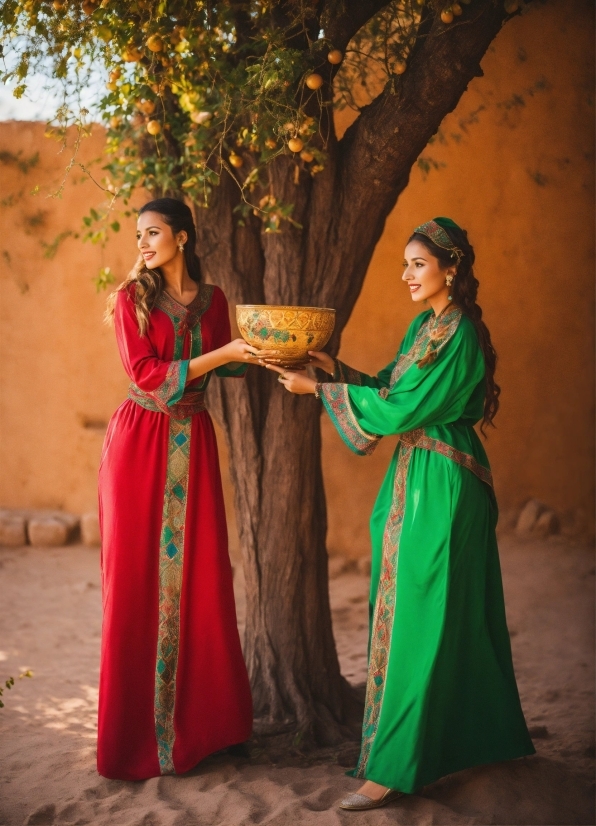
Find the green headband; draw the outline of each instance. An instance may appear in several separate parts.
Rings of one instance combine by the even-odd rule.
[[[437,246],[452,252],[452,257],[456,257],[458,266],[465,253],[455,245],[446,231],[447,228],[454,229],[461,229],[455,222],[448,218],[442,217],[438,217],[417,227],[413,232],[425,235]]]

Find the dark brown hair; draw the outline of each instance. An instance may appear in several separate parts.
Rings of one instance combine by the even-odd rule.
[[[453,243],[463,254],[457,269],[450,291],[453,301],[473,323],[484,358],[486,368],[485,379],[485,396],[483,420],[480,429],[486,438],[485,427],[490,426],[495,427],[493,421],[499,408],[500,387],[495,381],[495,373],[497,357],[488,328],[482,319],[482,310],[476,301],[479,284],[473,269],[475,258],[474,250],[468,239],[467,232],[459,227],[442,227]],[[430,238],[420,233],[414,233],[407,242],[416,241],[424,245],[432,256],[438,259],[441,268],[453,267],[456,258],[451,251],[438,246]]]
[[[159,268],[150,269],[146,267],[143,257],[139,256],[132,270],[122,284],[108,297],[106,313],[104,317],[107,323],[112,323],[116,298],[119,291],[128,289],[131,284],[135,283],[135,309],[141,337],[146,334],[150,313],[164,287],[164,280]],[[158,213],[171,228],[174,235],[184,230],[188,236],[184,248],[184,256],[189,276],[198,283],[201,279],[201,268],[199,259],[195,252],[196,242],[196,230],[190,208],[184,202],[171,198],[159,198],[144,204],[139,211],[139,215],[148,212]]]

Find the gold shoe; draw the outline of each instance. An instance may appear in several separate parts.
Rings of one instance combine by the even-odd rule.
[[[397,799],[405,795],[405,793],[396,790],[388,789],[381,798],[376,800],[360,793],[354,793],[349,795],[340,802],[339,808],[346,810],[360,811],[365,810],[380,808]]]

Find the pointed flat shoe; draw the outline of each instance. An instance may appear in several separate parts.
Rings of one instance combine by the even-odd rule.
[[[379,808],[384,806],[393,801],[403,797],[405,793],[396,790],[388,789],[381,798],[376,800],[365,795],[358,793],[350,794],[339,803],[339,808],[346,810],[359,811]]]

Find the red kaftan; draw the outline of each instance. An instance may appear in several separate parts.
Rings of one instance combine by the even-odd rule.
[[[105,777],[132,780],[187,771],[212,752],[248,739],[252,728],[252,707],[249,684],[238,635],[216,440],[211,420],[202,400],[209,375],[185,385],[189,358],[219,348],[231,339],[226,299],[219,288],[202,284],[194,301],[185,308],[164,292],[152,312],[147,335],[139,337],[132,293],[119,292],[115,312],[116,335],[124,367],[132,382],[127,400],[117,409],[108,427],[99,474],[99,493],[102,542],[103,626],[99,701],[98,770]],[[243,370],[221,369],[215,371],[222,375],[239,375]]]

